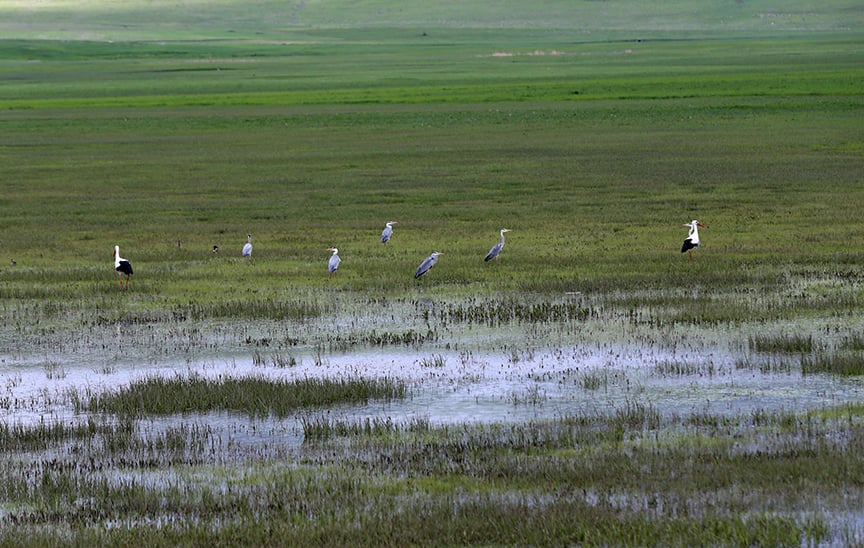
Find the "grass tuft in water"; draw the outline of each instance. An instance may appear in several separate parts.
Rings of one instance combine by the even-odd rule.
[[[812,352],[814,348],[814,344],[812,335],[795,334],[782,334],[778,335],[753,335],[749,337],[749,346],[752,351],[772,353],[808,353]]]
[[[608,375],[604,370],[594,369],[584,373],[579,376],[579,385],[585,390],[594,391],[608,384]]]
[[[864,375],[864,356],[861,352],[839,351],[828,353],[819,353],[813,356],[803,357],[801,361],[802,374],[806,375],[811,374],[827,373],[846,376]]]
[[[443,355],[439,354],[434,354],[427,358],[422,358],[419,362],[420,367],[427,368],[442,368],[446,366],[446,359]]]
[[[183,413],[203,413],[215,411],[228,411],[245,413],[254,416],[276,415],[282,417],[304,408],[328,406],[347,403],[365,403],[372,399],[385,400],[401,399],[407,395],[403,381],[388,378],[374,379],[328,379],[308,378],[291,381],[267,379],[255,376],[235,378],[206,379],[196,375],[178,375],[172,378],[149,377],[134,383],[115,392],[91,394],[87,402],[78,405],[88,412],[112,413],[122,416],[168,415]]]
[[[613,423],[619,427],[623,427],[629,429],[642,429],[653,430],[659,428],[661,419],[660,411],[653,404],[634,401],[627,401],[625,406],[616,412]]]
[[[428,418],[415,418],[406,424],[399,424],[390,417],[382,418],[367,418],[355,421],[343,420],[336,420],[321,416],[307,416],[302,419],[304,438],[305,442],[316,441],[324,441],[336,437],[381,437],[407,432],[416,433],[430,432],[431,428]]]
[[[864,335],[856,333],[843,338],[840,344],[840,348],[847,350],[854,351],[864,351]]]

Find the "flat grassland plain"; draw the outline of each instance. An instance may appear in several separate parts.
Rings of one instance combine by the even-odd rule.
[[[864,320],[864,6],[854,1],[667,1],[434,2],[44,1],[0,0],[0,451],[0,545],[114,544],[177,545],[861,545],[864,540]],[[120,290],[111,255],[115,244],[136,269],[128,290]],[[707,224],[693,261],[679,251],[692,218]],[[433,251],[443,252],[436,267],[417,281],[413,270]],[[483,262],[503,227],[511,230],[499,260]],[[338,247],[343,263],[333,277],[326,274],[329,247]],[[381,245],[380,232],[387,221],[398,220],[391,242]],[[239,257],[247,234],[254,236],[252,259]]]

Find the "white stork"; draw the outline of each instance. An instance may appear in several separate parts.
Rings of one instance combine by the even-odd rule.
[[[334,252],[330,258],[328,264],[328,272],[331,277],[337,270],[341,262],[341,260],[338,254],[338,249],[334,247],[330,247],[326,250]]]
[[[705,227],[705,225],[695,219],[688,223],[681,225],[689,228],[688,236],[684,241],[681,249],[681,253],[688,252],[691,262],[693,259],[692,251],[700,246],[700,241],[698,231],[698,227]]]
[[[133,273],[132,264],[127,260],[120,257],[119,250],[119,246],[114,245],[114,267],[117,272],[120,279],[120,288],[124,289],[123,277],[125,274],[125,288],[128,289],[129,280]]]

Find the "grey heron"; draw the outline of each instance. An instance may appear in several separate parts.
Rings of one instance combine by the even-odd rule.
[[[439,255],[444,253],[435,251],[421,263],[417,269],[415,273],[415,279],[419,278],[425,274],[437,263]]]
[[[248,233],[247,243],[243,246],[242,251],[242,256],[245,257],[251,258],[252,254],[252,235]]]
[[[381,243],[386,244],[392,236],[393,232],[392,224],[397,224],[397,221],[390,221],[385,223],[385,227],[381,235]]]
[[[493,259],[497,259],[499,255],[503,249],[505,241],[504,233],[511,231],[505,228],[500,230],[500,234],[501,240],[493,246],[489,252],[486,256],[484,260],[487,262]]]
[[[114,267],[117,272],[120,279],[120,288],[124,289],[123,276],[125,275],[126,289],[128,289],[129,280],[133,273],[132,264],[127,260],[120,257],[119,246],[114,245]]]
[[[707,227],[697,220],[693,219],[690,223],[683,224],[682,226],[689,227],[688,237],[684,241],[680,253],[689,252],[690,262],[693,258],[692,251],[700,246],[700,240],[698,232],[698,227]]]
[[[333,252],[333,253],[329,260],[328,265],[328,271],[330,275],[334,274],[337,270],[341,262],[341,260],[338,254],[338,249],[334,247],[328,247],[327,250]]]

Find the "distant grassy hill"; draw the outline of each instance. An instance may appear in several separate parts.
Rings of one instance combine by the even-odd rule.
[[[858,0],[835,0],[816,2],[805,0],[727,0],[708,2],[697,0],[554,0],[537,3],[523,0],[406,2],[398,0],[262,0],[256,1],[234,0],[87,0],[76,2],[65,0],[0,0],[0,36],[10,39],[118,40],[179,39],[232,39],[283,40],[299,31],[345,29],[403,28],[431,32],[437,29],[561,29],[584,37],[604,32],[762,32],[864,29],[864,5]]]
[[[861,45],[864,11],[860,0],[835,0],[817,3],[800,0],[729,0],[706,2],[699,0],[551,0],[539,4],[523,1],[469,2],[450,0],[426,2],[323,0],[294,1],[186,0],[80,0],[0,0],[0,108],[122,106],[423,103],[683,97],[713,95],[857,95],[860,90]]]

